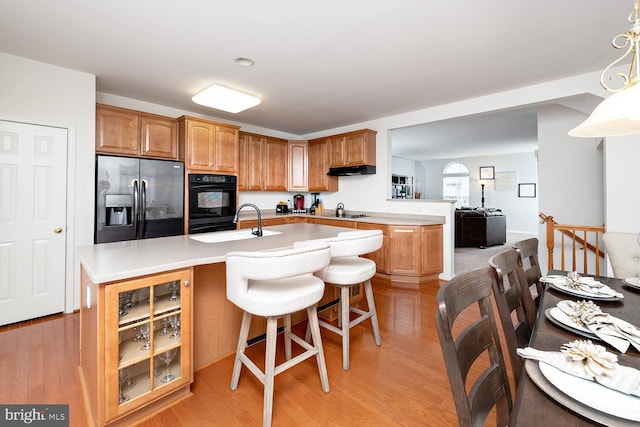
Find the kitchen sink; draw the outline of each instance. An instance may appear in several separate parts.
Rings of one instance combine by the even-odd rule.
[[[194,240],[206,243],[215,243],[231,241],[254,238],[258,236],[252,234],[252,229],[243,229],[241,230],[235,230],[214,232],[191,235],[189,237]],[[281,231],[263,230],[263,237],[281,234]]]

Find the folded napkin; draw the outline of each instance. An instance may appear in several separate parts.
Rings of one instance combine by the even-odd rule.
[[[578,325],[583,325],[601,340],[608,343],[619,351],[624,353],[628,350],[630,343],[640,352],[640,330],[634,326],[622,320],[603,312],[600,307],[591,301],[575,301],[563,300],[558,303],[557,307],[568,316]]]
[[[573,271],[566,276],[555,275],[549,276],[542,276],[539,281],[551,283],[558,286],[563,287],[569,290],[580,291],[592,294],[595,296],[614,297],[623,298],[623,294],[614,290],[608,286],[591,277],[583,277]]]
[[[540,351],[530,347],[516,349],[517,353],[523,358],[541,361],[559,369],[568,374],[588,380],[594,381],[609,388],[628,394],[640,397],[640,371],[630,367],[619,365],[615,354],[607,352],[603,346],[594,344],[590,341],[577,340],[564,345],[561,352],[545,351]]]

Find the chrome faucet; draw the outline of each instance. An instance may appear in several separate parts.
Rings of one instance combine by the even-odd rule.
[[[253,232],[253,226],[251,233],[259,237],[263,235],[261,217],[261,212],[259,208],[255,205],[251,203],[244,203],[237,208],[235,215],[233,219],[233,223],[237,223],[238,221],[238,215],[242,208],[246,207],[247,206],[253,207],[257,212],[258,217],[258,221],[257,230]]]

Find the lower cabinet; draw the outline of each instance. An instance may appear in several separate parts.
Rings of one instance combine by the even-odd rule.
[[[421,226],[420,261],[420,274],[424,276],[438,276],[443,270],[443,251],[442,247],[443,237],[443,229],[441,225],[433,225],[429,226]]]
[[[334,226],[339,227],[356,228],[356,222],[354,221],[321,217],[311,218],[313,217],[307,217],[307,222],[316,224]]]
[[[389,259],[389,274],[412,275],[417,275],[420,271],[420,226],[401,226],[393,225],[389,227],[390,244]]]
[[[389,237],[390,245],[389,249],[388,268],[389,274],[394,275],[416,277],[423,279],[437,278],[442,271],[443,265],[442,242],[442,225],[405,226],[389,225]]]
[[[192,331],[192,269],[183,269],[124,281],[104,284],[92,284],[83,273],[83,305],[81,309],[81,373],[85,397],[89,405],[88,414],[92,425],[129,425],[135,421],[163,408],[169,403],[189,394],[193,376]]]
[[[282,225],[289,223],[286,217],[280,217],[276,218],[266,218],[261,221],[263,227],[269,226]],[[253,220],[242,220],[238,222],[238,229],[242,229],[251,228],[257,227],[258,223],[257,219]]]
[[[388,226],[383,224],[376,224],[360,222],[356,222],[357,229],[372,230],[382,230],[383,234],[383,243],[381,248],[377,251],[365,256],[376,263],[376,271],[382,273],[388,273],[388,265],[389,241]]]

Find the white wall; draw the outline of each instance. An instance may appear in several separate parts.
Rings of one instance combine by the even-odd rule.
[[[605,215],[607,231],[630,232],[635,233],[640,231],[640,183],[639,167],[640,159],[640,135],[632,135],[633,136],[613,137],[607,138],[605,142],[605,171],[606,175],[605,190]]]
[[[67,128],[68,137],[67,220],[66,234],[67,240],[67,269],[65,311],[70,311],[75,308],[79,308],[79,292],[80,288],[79,263],[75,255],[75,246],[93,243],[93,221],[95,130],[95,76],[38,62],[0,52],[0,119]]]
[[[479,167],[484,166],[493,166],[496,173],[503,172],[517,172],[517,183],[537,183],[538,178],[537,159],[533,152],[522,153],[434,160],[421,161],[428,177],[426,191],[430,198],[442,198],[442,175],[445,167],[452,162],[460,162],[468,168],[470,177],[470,198],[469,207],[480,207],[482,195],[479,179]],[[513,191],[497,191],[495,185],[495,181],[489,180],[485,187],[485,207],[501,209],[505,213],[507,221],[507,231],[517,233],[538,235],[538,198],[519,198],[517,188]]]
[[[595,138],[575,138],[567,135],[567,131],[582,122],[587,116],[557,105],[540,108],[538,115],[538,137],[539,181],[540,185],[539,210],[547,215],[552,215],[558,224],[599,225],[604,223],[605,202],[604,197],[604,188],[603,151],[600,147],[599,140]],[[539,237],[541,243],[540,254],[540,264],[544,272],[547,268],[546,237],[546,227],[541,223]],[[625,161],[626,154],[621,153],[613,162],[618,163]],[[556,259],[554,267],[559,263]]]

